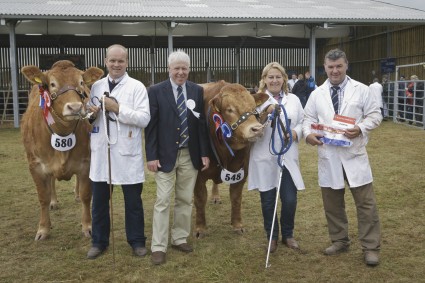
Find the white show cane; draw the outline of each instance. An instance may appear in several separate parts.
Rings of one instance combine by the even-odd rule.
[[[277,190],[276,194],[276,198],[274,211],[272,225],[271,229],[270,236],[267,253],[266,262],[265,268],[267,268],[271,266],[272,265],[268,263],[269,261],[270,252],[272,239],[275,221],[276,219],[277,210],[279,197],[280,188],[281,184],[282,174],[283,169],[281,168],[280,170],[278,186],[276,189]]]
[[[112,142],[111,141],[109,135],[110,137],[109,119],[109,115],[110,114],[106,115],[107,110],[106,112],[105,101],[105,97],[109,97],[109,92],[104,92],[104,96],[102,97],[103,107],[103,116],[105,128],[105,132],[108,143],[108,149],[107,153],[108,163],[108,175],[109,183],[110,205],[110,219],[112,244],[113,264],[113,269],[115,272],[115,247],[114,228],[113,213],[112,190],[112,178],[111,153],[110,148],[111,144],[115,144],[117,142],[118,138],[118,136],[116,141]],[[115,114],[115,118],[117,123],[118,130],[119,132],[119,124],[118,119]]]

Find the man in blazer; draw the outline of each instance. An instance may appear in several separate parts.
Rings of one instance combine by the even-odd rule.
[[[324,66],[328,79],[319,87],[312,92],[304,110],[303,132],[308,144],[318,146],[319,164],[318,162],[319,186],[321,187],[323,203],[332,245],[324,250],[324,255],[332,255],[347,251],[350,243],[348,235],[348,222],[345,210],[344,194],[345,182],[347,182],[353,196],[357,211],[358,231],[359,238],[364,254],[365,264],[372,266],[379,264],[379,255],[381,234],[376,202],[372,184],[372,173],[366,149],[370,132],[381,124],[382,117],[381,112],[375,98],[370,94],[368,86],[352,79],[345,74],[348,68],[348,61],[344,52],[336,48],[328,52],[325,57]],[[311,124],[315,123],[331,125],[336,114],[356,119],[353,128],[347,128],[344,134],[352,143],[351,147],[344,147],[322,143],[322,135],[312,131]]]
[[[170,199],[174,188],[175,190],[174,221],[171,231],[171,247],[186,253],[192,252],[192,248],[187,242],[191,227],[192,200],[194,187],[199,169],[204,170],[209,167],[208,150],[208,140],[205,116],[203,112],[204,107],[203,98],[203,88],[195,83],[188,81],[190,58],[185,52],[179,50],[170,54],[168,58],[168,65],[170,78],[149,88],[148,94],[150,101],[151,120],[145,131],[147,166],[150,171],[155,172],[155,178],[157,185],[157,199],[154,206],[153,221],[153,232],[151,248],[152,252],[152,262],[157,265],[165,263],[165,257],[168,244]],[[184,99],[180,95],[184,95]]]

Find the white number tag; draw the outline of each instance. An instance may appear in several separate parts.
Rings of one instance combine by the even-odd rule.
[[[222,169],[221,174],[221,178],[224,183],[231,184],[237,183],[241,181],[244,177],[244,171],[242,167],[240,170],[235,173],[231,172],[226,169]]]
[[[54,133],[51,137],[51,145],[55,150],[62,151],[66,151],[70,150],[75,146],[76,140],[75,134],[73,133],[65,137],[60,136]]]

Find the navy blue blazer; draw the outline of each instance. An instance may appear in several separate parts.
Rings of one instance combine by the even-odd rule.
[[[174,167],[176,162],[179,144],[179,132],[180,122],[179,115],[170,80],[169,79],[149,87],[148,92],[151,118],[149,123],[145,130],[145,148],[147,161],[159,160],[162,167],[157,169],[164,172],[170,172]],[[200,118],[195,117],[192,112],[188,109],[187,113],[189,140],[188,144],[190,155],[193,165],[196,169],[200,169],[202,165],[201,157],[208,157],[208,142],[207,129],[204,111],[203,91],[202,87],[190,81],[186,81],[187,100],[192,99],[196,104],[194,111],[200,113]]]

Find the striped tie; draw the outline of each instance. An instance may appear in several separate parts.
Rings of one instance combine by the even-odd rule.
[[[180,143],[179,147],[186,147],[188,142],[189,136],[188,132],[187,117],[187,109],[183,92],[182,86],[178,86],[177,91],[178,91],[177,100],[177,106],[181,123],[180,130]]]
[[[331,97],[335,113],[338,114],[339,101],[338,92],[338,90],[341,88],[338,86],[333,86],[332,88],[331,86],[332,92]]]

